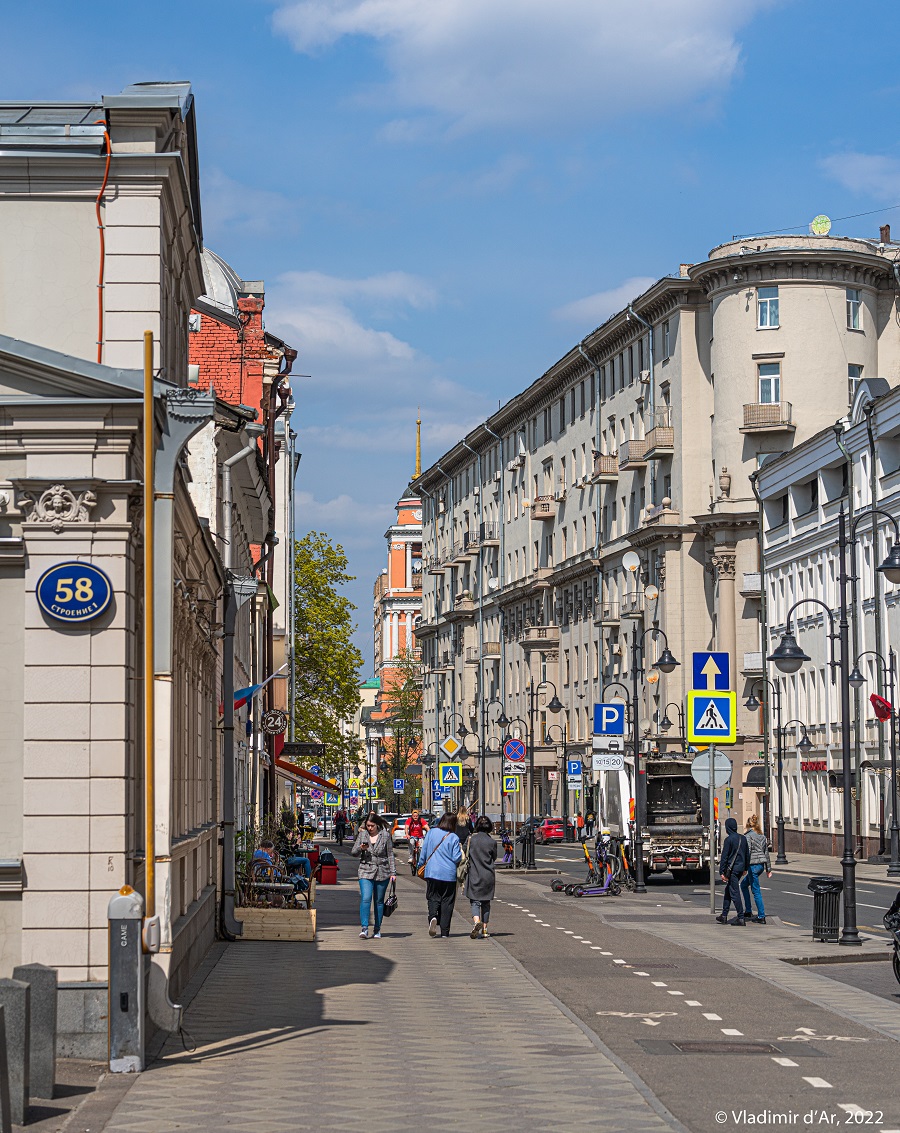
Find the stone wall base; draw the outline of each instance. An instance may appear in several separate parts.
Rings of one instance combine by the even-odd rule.
[[[797,829],[785,828],[785,845],[788,856],[792,852],[831,856],[838,864],[843,852],[843,836],[839,833],[832,833],[806,829],[801,832]],[[878,838],[863,838],[863,854],[861,860],[865,861],[868,856],[876,854],[878,849]],[[854,847],[857,842],[854,837]]]
[[[106,1062],[108,1055],[108,986],[106,982],[60,982],[58,989],[57,1028],[57,1055],[62,1058],[75,1058]]]

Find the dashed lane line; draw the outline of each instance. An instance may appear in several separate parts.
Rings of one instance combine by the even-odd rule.
[[[652,981],[653,986],[665,988],[668,985],[664,982],[660,981]]]
[[[722,1021],[722,1017],[716,1013],[708,1012],[704,1012],[703,1014],[705,1018],[711,1021]]]
[[[701,1007],[702,1005],[701,1001],[691,1000],[686,1000],[685,1005],[696,1007]]]
[[[804,1076],[803,1080],[815,1088],[833,1088],[832,1085],[821,1077],[808,1077]]]
[[[739,1030],[735,1028],[720,1028],[721,1032],[726,1035],[734,1037],[743,1036],[744,1033]]]
[[[772,1061],[781,1066],[786,1067],[798,1067],[799,1064],[790,1058],[777,1056],[772,1056]]]
[[[673,996],[683,996],[684,992],[676,990],[670,990],[666,993]]]

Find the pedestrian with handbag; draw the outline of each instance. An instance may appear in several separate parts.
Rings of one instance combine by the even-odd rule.
[[[768,878],[772,876],[771,863],[767,837],[762,833],[758,816],[752,815],[748,818],[746,838],[749,850],[749,867],[740,884],[744,902],[746,915],[759,924],[766,924],[765,912],[760,883],[761,874],[765,871]],[[752,917],[751,889],[757,908],[757,917]]]
[[[490,918],[490,909],[495,890],[495,869],[497,854],[497,844],[492,836],[493,824],[485,815],[475,821],[475,831],[468,841],[468,869],[466,875],[464,892],[469,902],[474,924],[470,934],[472,939],[488,937],[487,925]]]
[[[360,891],[360,938],[367,938],[368,934],[371,909],[374,903],[374,939],[380,939],[385,897],[389,882],[397,879],[392,838],[385,821],[372,810],[361,825],[351,852],[352,856],[359,856],[358,878]]]
[[[736,819],[728,818],[725,823],[725,828],[728,835],[723,845],[719,865],[719,873],[727,887],[723,897],[722,914],[715,918],[719,923],[729,923],[736,926],[745,926],[744,908],[740,886],[741,878],[748,868],[750,858],[749,847],[745,836],[738,833]],[[736,916],[728,922],[728,915],[732,902],[735,907]]]
[[[417,873],[425,878],[429,923],[429,936],[436,937],[439,931],[442,938],[448,937],[455,903],[457,882],[457,869],[462,859],[462,852],[457,832],[457,816],[451,812],[443,815],[436,827],[432,827],[426,835],[419,854],[420,863]]]

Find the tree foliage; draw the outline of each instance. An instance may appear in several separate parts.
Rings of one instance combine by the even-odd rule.
[[[393,801],[393,778],[406,778],[405,789],[400,799],[401,809],[409,809],[414,803],[414,785],[405,774],[406,764],[421,753],[423,703],[422,666],[413,649],[406,649],[395,658],[391,667],[388,687],[382,689],[381,706],[387,720],[383,744],[384,758],[389,768],[379,776],[381,797]]]
[[[293,707],[296,737],[299,741],[320,742],[326,744],[325,769],[332,773],[340,772],[341,764],[358,756],[359,746],[356,737],[342,731],[342,722],[351,721],[359,706],[359,674],[363,661],[363,656],[352,642],[354,605],[341,592],[341,587],[354,578],[347,571],[347,559],[342,547],[333,543],[325,533],[311,532],[295,543],[294,553],[295,617],[295,701]]]

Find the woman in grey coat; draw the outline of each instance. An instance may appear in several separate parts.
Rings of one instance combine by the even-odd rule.
[[[365,939],[368,935],[370,908],[374,902],[374,939],[381,938],[381,926],[384,913],[384,901],[389,882],[396,879],[396,871],[392,838],[384,820],[374,812],[370,812],[359,830],[351,854],[360,858],[358,877],[360,891],[360,917],[361,929],[359,936]]]
[[[493,824],[486,816],[480,816],[475,823],[475,831],[469,838],[467,850],[469,864],[465,884],[465,896],[469,899],[474,924],[470,935],[472,939],[488,936],[487,925],[490,915],[490,907],[495,891],[495,864],[497,856],[497,845],[492,836]]]

